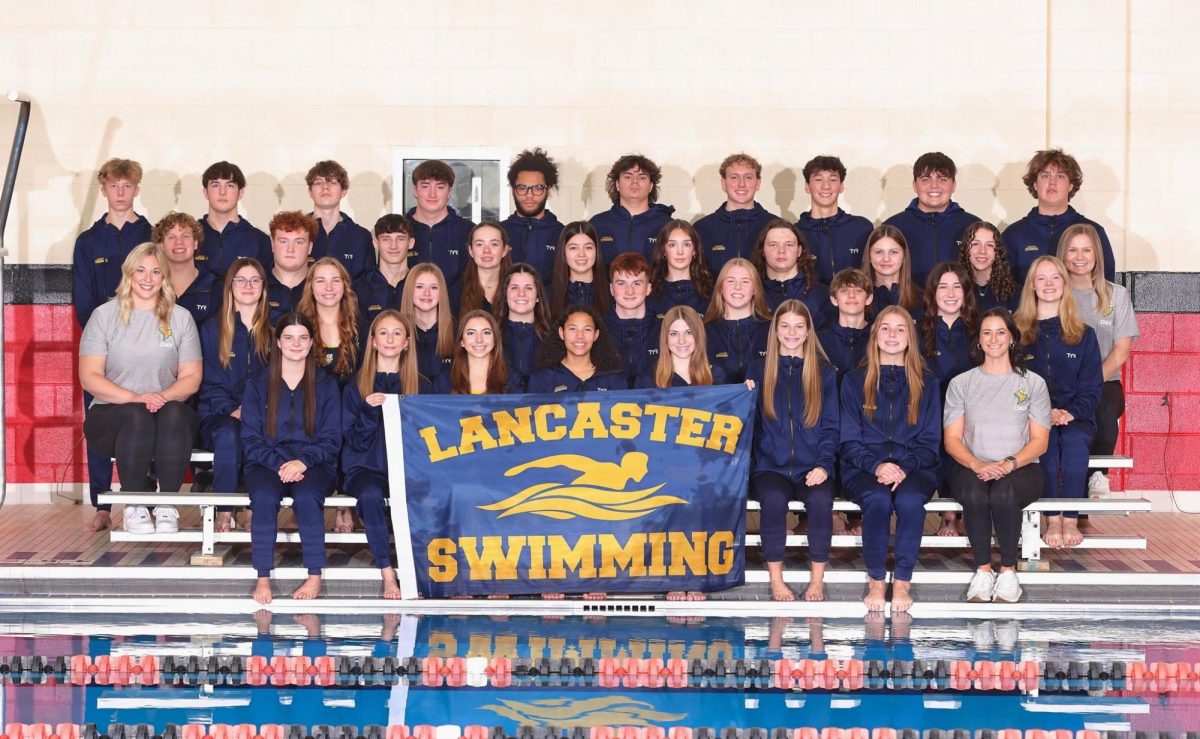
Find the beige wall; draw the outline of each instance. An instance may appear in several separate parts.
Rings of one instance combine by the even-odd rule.
[[[156,218],[172,208],[203,213],[198,173],[222,157],[239,163],[251,179],[243,212],[262,226],[276,209],[308,206],[302,175],[317,158],[336,157],[353,175],[346,209],[367,226],[390,204],[392,147],[422,145],[544,146],[563,163],[563,188],[550,205],[565,221],[607,208],[602,186],[607,165],[623,152],[639,150],[665,166],[663,200],[691,218],[721,203],[715,166],[725,154],[744,148],[765,163],[762,203],[793,218],[808,207],[798,170],[815,153],[838,153],[851,169],[844,202],[849,210],[878,220],[903,207],[911,196],[911,161],[924,150],[942,149],[960,164],[958,200],[975,214],[1007,224],[1034,204],[1019,182],[1024,163],[1037,147],[1063,146],[1083,162],[1086,184],[1075,205],[1109,229],[1121,270],[1200,270],[1200,5],[1192,0],[856,1],[685,2],[530,0],[523,2],[335,2],[164,0],[156,3],[1,0],[0,84],[33,95],[35,108],[6,240],[17,262],[69,262],[74,235],[104,211],[92,173],[110,155],[137,158],[147,169],[138,210]],[[17,106],[0,104],[0,146],[5,152]]]

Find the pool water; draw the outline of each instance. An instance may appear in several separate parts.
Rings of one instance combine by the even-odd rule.
[[[159,734],[170,724],[245,724],[457,726],[500,726],[512,737],[524,726],[631,726],[737,728],[813,727],[923,729],[1092,729],[1100,731],[1176,731],[1200,729],[1200,684],[1193,680],[1136,680],[1130,672],[1159,662],[1200,668],[1200,621],[1164,618],[1144,622],[1108,619],[967,620],[727,618],[414,616],[274,616],[261,612],[255,616],[215,616],[198,619],[134,616],[7,616],[0,629],[0,677],[4,677],[1,726],[14,723],[151,725]],[[115,665],[125,656],[136,663],[150,655],[164,673],[146,685],[95,684],[128,681],[94,673],[72,686],[69,675],[53,672],[54,657],[87,658],[82,664]],[[1036,665],[1038,679],[1015,683],[954,674],[985,662]],[[12,672],[12,655],[45,657],[52,675]],[[263,666],[287,664],[279,657],[292,657],[300,675],[264,674]],[[321,664],[320,673],[306,676],[304,668]]]

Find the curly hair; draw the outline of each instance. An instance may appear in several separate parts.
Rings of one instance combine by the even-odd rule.
[[[280,211],[273,216],[268,226],[268,232],[273,240],[277,231],[296,232],[307,232],[310,242],[315,241],[318,230],[318,224],[315,218],[300,211]]]
[[[558,189],[558,164],[540,147],[521,151],[512,162],[507,173],[507,177],[510,187],[515,187],[518,174],[522,172],[531,172],[540,173],[543,177],[545,185],[550,189]]]
[[[648,158],[637,154],[628,154],[619,158],[612,166],[606,177],[605,189],[612,203],[616,205],[619,201],[619,193],[617,189],[617,182],[622,173],[636,168],[648,176],[652,184],[649,196],[649,203],[656,203],[659,192],[658,188],[662,175],[661,168]]]
[[[669,271],[669,265],[666,256],[666,244],[671,234],[677,230],[682,230],[693,245],[693,256],[689,266],[689,278],[698,292],[706,301],[711,297],[713,286],[713,276],[702,255],[703,247],[699,234],[690,222],[680,219],[674,219],[667,222],[658,232],[651,262],[650,280],[651,284],[651,295],[657,297],[663,294]]]
[[[601,315],[593,307],[580,304],[573,304],[566,307],[558,316],[546,341],[543,342],[538,352],[536,364],[538,368],[552,367],[562,362],[567,353],[565,343],[560,333],[568,320],[573,315],[581,313],[587,315],[591,320],[597,332],[597,337],[590,351],[590,358],[597,371],[614,371],[623,369],[622,361],[607,335],[607,329]]]
[[[980,231],[984,230],[992,232],[995,244],[993,248],[994,256],[988,284],[997,299],[1005,303],[1017,293],[1015,280],[1006,249],[1003,244],[1000,230],[993,224],[983,221],[977,221],[966,228],[959,241],[958,262],[966,268],[969,274],[973,274],[973,267],[970,260],[970,251],[971,243]]]
[[[1077,160],[1072,156],[1065,153],[1061,148],[1054,149],[1038,150],[1028,163],[1022,180],[1031,196],[1037,197],[1035,185],[1040,173],[1052,166],[1067,175],[1071,185],[1068,195],[1068,200],[1074,197],[1081,187],[1083,182],[1082,170]]]
[[[183,227],[191,232],[198,248],[202,244],[204,235],[199,223],[189,214],[172,211],[157,222],[152,229],[152,241],[160,244],[164,243],[165,238],[174,227]]]

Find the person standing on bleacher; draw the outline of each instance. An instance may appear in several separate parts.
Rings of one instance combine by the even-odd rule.
[[[187,400],[198,390],[202,371],[201,347],[195,324],[189,312],[176,304],[169,263],[161,245],[146,243],[134,248],[123,262],[115,297],[96,309],[85,326],[79,348],[79,378],[84,390],[94,397],[85,419],[84,430],[89,448],[104,457],[114,457],[124,492],[150,491],[149,474],[153,463],[161,492],[177,492],[181,489],[196,432],[196,415]],[[174,506],[157,506],[153,520],[145,506],[128,506],[124,512],[124,530],[138,534],[178,532],[178,514]]]

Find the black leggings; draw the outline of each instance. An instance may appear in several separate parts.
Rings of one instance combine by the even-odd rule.
[[[155,413],[151,413],[143,403],[97,404],[89,409],[84,421],[84,432],[89,448],[102,455],[115,458],[123,491],[144,492],[151,464],[155,464],[160,490],[164,492],[178,492],[182,486],[196,433],[196,417],[192,408],[182,401],[169,401]]]
[[[998,480],[982,481],[970,469],[956,464],[950,476],[950,493],[963,507],[965,527],[971,546],[976,567],[992,563],[991,535],[994,528],[1001,555],[1000,564],[1006,568],[1017,564],[1017,549],[1022,526],[1022,510],[1041,497],[1044,479],[1038,464],[1034,463],[1020,468]]]
[[[1116,447],[1119,431],[1119,420],[1125,412],[1125,397],[1121,381],[1105,381],[1102,386],[1102,394],[1096,410],[1096,423],[1097,429],[1089,451],[1094,455],[1112,455]],[[1107,468],[1099,470],[1107,475]]]

